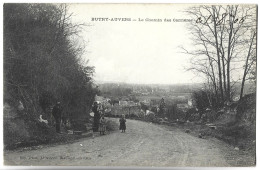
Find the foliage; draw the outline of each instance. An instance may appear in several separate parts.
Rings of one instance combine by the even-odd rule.
[[[252,94],[246,95],[239,101],[237,109],[237,113],[236,116],[237,120],[247,123],[251,124],[255,124],[256,120],[256,94],[254,93]]]
[[[113,120],[108,119],[106,123],[106,127],[107,131],[112,131],[120,129],[119,128],[119,127],[118,123]]]
[[[149,108],[150,107],[146,105],[142,102],[140,102],[141,108],[145,113],[147,109],[148,111]]]
[[[79,39],[79,34],[84,24],[71,23],[71,14],[68,14],[67,5],[39,4],[5,4],[4,7],[4,101],[15,104],[20,100],[24,105],[26,112],[32,116],[38,116],[42,109],[45,113],[48,107],[52,106],[55,102],[60,101],[62,105],[65,114],[78,117],[81,114],[85,114],[90,108],[97,90],[93,85],[91,76],[94,72],[94,67],[89,66],[80,58],[83,52],[84,46],[80,45],[74,45],[79,43],[74,41],[76,38]]]
[[[202,112],[206,110],[206,108],[212,108],[212,103],[216,104],[216,101],[212,102],[210,101],[214,100],[213,95],[211,93],[213,92],[204,90],[200,90],[198,91],[194,91],[192,95],[192,97],[199,112]]]

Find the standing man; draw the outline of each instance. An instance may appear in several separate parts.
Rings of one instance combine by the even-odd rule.
[[[159,105],[159,110],[160,116],[163,116],[165,113],[166,104],[165,103],[164,98],[162,98]]]
[[[60,128],[62,114],[61,105],[60,107],[60,102],[57,102],[55,106],[53,108],[52,112],[54,119],[55,117],[56,127],[56,131],[57,133],[61,133]]]
[[[93,128],[93,132],[97,132],[99,127],[100,114],[99,111],[98,103],[95,101],[93,107],[92,106],[92,110],[94,113],[94,119]]]

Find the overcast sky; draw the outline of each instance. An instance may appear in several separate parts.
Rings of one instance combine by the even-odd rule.
[[[179,46],[192,47],[187,28],[187,22],[143,22],[133,21],[129,22],[125,21],[120,22],[106,21],[91,21],[91,18],[98,18],[102,17],[107,18],[127,18],[136,19],[141,18],[145,20],[146,18],[153,19],[190,19],[182,11],[188,7],[183,5],[165,4],[150,4],[142,5],[130,4],[104,5],[100,4],[96,5],[86,4],[71,4],[69,11],[74,13],[73,21],[78,22],[85,22],[94,25],[86,28],[82,34],[85,41],[88,41],[87,50],[83,57],[89,60],[89,64],[95,66],[96,70],[94,77],[95,81],[113,81],[131,83],[151,83],[171,84],[201,82],[201,79],[190,72],[186,72],[184,68],[188,64],[189,56],[182,54]]]

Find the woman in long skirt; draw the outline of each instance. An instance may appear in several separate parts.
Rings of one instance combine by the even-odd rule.
[[[104,115],[103,113],[100,119],[99,126],[100,135],[103,134],[104,136],[106,129],[106,121],[104,117]]]
[[[120,132],[125,132],[126,128],[126,122],[125,115],[122,115],[122,116],[119,121],[120,123],[120,128],[118,129],[123,130]]]

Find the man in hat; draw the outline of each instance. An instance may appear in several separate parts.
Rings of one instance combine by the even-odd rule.
[[[52,112],[54,119],[55,117],[56,127],[56,131],[57,133],[61,133],[60,128],[62,114],[62,110],[60,104],[60,102],[57,102],[55,106],[53,108]]]

